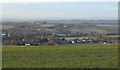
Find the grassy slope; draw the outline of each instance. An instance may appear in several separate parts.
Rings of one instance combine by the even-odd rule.
[[[118,58],[117,54],[118,55],[117,51],[118,47],[117,45],[66,45],[62,46],[50,46],[32,47],[17,47],[19,46],[13,47],[3,47],[3,68],[47,68],[45,67],[50,68],[64,67],[67,68],[99,68],[110,68],[117,67]]]

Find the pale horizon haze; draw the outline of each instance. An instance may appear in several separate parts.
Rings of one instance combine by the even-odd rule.
[[[54,19],[86,19],[103,20],[117,20],[118,18],[118,3],[116,2],[59,2],[55,3],[57,2],[53,2],[39,3],[40,2],[36,3],[35,2],[33,3],[3,3],[2,6],[2,18],[4,19],[8,18],[6,19],[36,19],[45,20],[49,19],[47,20]]]

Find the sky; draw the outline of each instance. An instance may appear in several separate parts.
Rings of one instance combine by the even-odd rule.
[[[119,0],[1,0],[0,2],[5,3],[20,2],[119,2]]]
[[[37,2],[39,3],[35,2],[30,2],[32,3],[26,2],[27,3],[23,2],[24,3],[20,2],[15,2],[17,3],[2,3],[2,18],[13,19],[39,19],[44,20],[49,19],[47,20],[52,19],[63,19],[61,20],[66,19],[89,19],[96,20],[100,19],[105,20],[103,19],[108,20],[116,20],[118,17],[118,3],[116,2]]]

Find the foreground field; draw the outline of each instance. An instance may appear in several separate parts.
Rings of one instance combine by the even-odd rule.
[[[62,45],[60,46],[47,46],[33,47],[15,46],[3,46],[3,68],[64,68],[62,67],[69,68],[116,68],[118,65],[118,46],[116,45],[66,45],[62,46]]]

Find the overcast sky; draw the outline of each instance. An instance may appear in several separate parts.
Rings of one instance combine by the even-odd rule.
[[[18,19],[43,19],[41,20],[46,19],[111,19],[109,20],[113,19],[113,20],[118,18],[118,3],[116,2],[77,2],[79,3],[75,2],[62,2],[48,3],[44,3],[40,2],[42,3],[3,3],[2,6],[2,12],[3,18]]]

